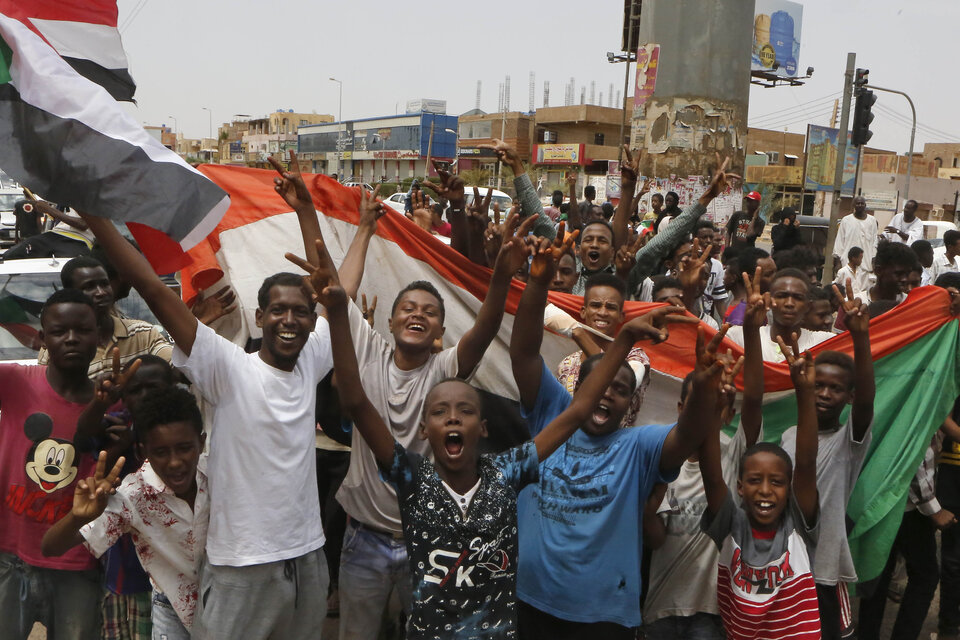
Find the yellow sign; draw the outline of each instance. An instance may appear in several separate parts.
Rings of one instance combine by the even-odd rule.
[[[546,144],[537,146],[537,163],[542,164],[579,164],[582,159],[582,144]]]
[[[347,160],[352,159],[352,151],[346,151],[342,152],[342,159]]]

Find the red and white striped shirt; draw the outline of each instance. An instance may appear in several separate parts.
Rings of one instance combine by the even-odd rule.
[[[771,640],[785,638],[792,640],[818,640],[821,636],[820,617],[808,546],[816,544],[817,524],[806,525],[792,496],[782,521],[772,537],[755,537],[745,512],[736,505],[730,494],[717,515],[712,520],[704,513],[703,528],[720,548],[718,568],[718,605],[728,637],[732,640]]]

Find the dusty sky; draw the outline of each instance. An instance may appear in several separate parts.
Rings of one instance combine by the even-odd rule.
[[[338,87],[329,77],[343,80],[343,118],[373,117],[403,111],[406,100],[420,97],[446,99],[449,113],[458,114],[475,107],[476,80],[483,81],[481,108],[487,112],[498,109],[498,84],[511,75],[511,110],[527,110],[529,73],[536,72],[536,106],[543,106],[543,81],[550,80],[550,106],[563,105],[565,86],[572,75],[580,88],[593,80],[606,105],[610,84],[623,89],[623,64],[607,64],[605,53],[619,49],[622,15],[622,0],[602,0],[598,2],[490,0],[479,3],[426,1],[402,3],[383,0],[343,2],[296,0],[119,0],[121,33],[138,88],[135,118],[147,124],[175,124],[188,138],[208,135],[208,108],[212,111],[213,129],[236,114],[263,115],[279,108],[338,115]],[[955,32],[960,20],[960,2],[946,0],[806,0],[804,6],[799,68],[815,67],[815,75],[803,88],[751,88],[750,125],[804,132],[807,122],[828,125],[832,99],[840,95],[846,53],[857,51],[858,66],[870,68],[872,84],[903,90],[912,96],[918,112],[917,151],[927,142],[960,142],[956,105],[960,90],[956,69]],[[881,94],[870,145],[905,152],[909,142],[909,106],[903,97]]]

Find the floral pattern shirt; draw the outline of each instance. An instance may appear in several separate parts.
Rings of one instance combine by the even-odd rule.
[[[645,368],[645,374],[643,380],[639,380],[629,408],[622,422],[621,427],[634,426],[649,382],[650,360],[641,347],[633,347],[627,357],[627,361],[642,364]],[[570,394],[573,395],[579,378],[580,369],[584,354],[581,350],[564,358],[558,367],[557,378]]]

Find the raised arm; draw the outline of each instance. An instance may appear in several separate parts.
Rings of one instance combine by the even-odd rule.
[[[562,252],[545,239],[530,242],[530,249],[533,255],[528,281],[523,291],[514,320],[513,330],[511,334],[510,349],[511,362],[514,379],[518,387],[521,404],[525,409],[531,409],[535,404],[539,391],[542,363],[540,352],[544,329],[544,310],[547,304],[548,288],[556,269],[556,264]],[[580,232],[575,231],[567,235],[564,241],[569,247]]]
[[[71,511],[52,526],[46,533],[41,542],[41,551],[44,556],[59,556],[85,541],[79,531],[83,526],[99,517],[105,510],[109,496],[114,493],[124,461],[122,457],[117,460],[109,474],[105,473],[107,452],[101,452],[96,467],[94,476],[79,480],[76,486]]]
[[[370,241],[376,232],[378,221],[386,212],[386,208],[378,197],[381,184],[378,184],[372,194],[361,188],[361,199],[359,207],[360,217],[357,231],[340,266],[339,273],[340,282],[350,299],[356,300],[364,272],[366,256]]]
[[[613,380],[634,344],[640,340],[649,339],[657,343],[666,340],[669,335],[667,323],[697,323],[697,319],[684,315],[684,307],[667,306],[658,308],[625,324],[612,345],[608,347],[603,357],[588,377],[582,380],[568,407],[534,437],[539,460],[544,460],[569,438],[589,417]]]
[[[712,200],[726,189],[728,180],[739,179],[737,175],[725,173],[729,158],[721,162],[718,154],[717,159],[718,168],[706,190],[701,196],[696,204],[689,206],[664,229],[636,253],[636,263],[631,272],[629,284],[633,290],[647,277],[651,275],[656,267],[679,242],[682,238],[690,235],[698,220],[706,212],[706,208]]]
[[[777,339],[790,367],[791,378],[795,386],[798,411],[797,421],[796,447],[793,474],[793,491],[801,511],[807,523],[815,522],[819,506],[816,478],[818,443],[818,423],[816,410],[815,369],[812,356],[808,353],[800,355],[796,334],[792,334],[790,350],[779,335]]]
[[[874,370],[870,344],[868,307],[853,295],[852,280],[848,278],[846,284],[846,299],[842,301],[842,307],[846,317],[845,321],[853,342],[855,370],[854,381],[855,392],[851,412],[853,437],[856,442],[861,442],[866,436],[873,420],[874,410],[875,388]],[[839,288],[834,286],[835,295],[840,296]]]
[[[582,230],[582,221],[576,194],[578,177],[578,173],[571,173],[566,176],[565,180],[568,186],[569,194],[569,198],[567,220],[567,228],[571,230]]]
[[[94,233],[113,265],[140,294],[181,351],[189,356],[196,336],[198,322],[196,318],[175,292],[161,281],[145,258],[128,242],[124,239],[111,220],[86,214],[80,213],[88,226]]]
[[[638,178],[640,155],[639,149],[634,155],[630,151],[627,145],[624,145],[624,161],[620,163],[621,177],[621,197],[612,219],[613,239],[613,244],[615,251],[623,246],[629,240],[628,223],[633,211],[634,194]],[[641,193],[649,189],[649,182],[644,184],[644,189]]]
[[[765,323],[769,297],[760,293],[759,284],[762,270],[758,267],[752,281],[747,273],[741,274],[746,291],[746,307],[743,327],[744,345],[743,392],[741,412],[741,424],[748,447],[756,443],[762,426],[762,405],[764,378],[760,328]]]
[[[268,160],[279,175],[274,178],[275,190],[296,213],[301,232],[307,259],[314,262],[317,258],[315,252],[315,243],[317,239],[323,239],[315,207],[310,193],[303,180],[300,170],[296,152],[291,150],[290,157],[289,170],[285,170],[275,158],[269,155]]]
[[[314,292],[315,301],[323,305],[327,312],[337,388],[341,409],[352,417],[355,426],[370,448],[381,467],[389,468],[394,458],[394,440],[388,428],[369,400],[363,389],[351,334],[347,306],[350,302],[345,290],[340,286],[335,268],[321,240],[317,240],[315,247],[318,258],[318,265],[311,264],[291,254],[286,254],[287,259],[309,272],[309,281]]]
[[[493,273],[487,293],[473,326],[463,336],[457,344],[458,370],[458,377],[465,378],[471,374],[477,366],[486,350],[498,333],[503,316],[507,295],[513,275],[526,261],[528,253],[525,247],[524,238],[537,219],[530,217],[520,223],[518,217],[515,213],[508,218],[502,246],[493,269]]]
[[[516,149],[504,141],[497,139],[493,139],[493,144],[478,146],[496,151],[499,160],[509,165],[514,173],[514,185],[519,201],[520,199],[523,215],[535,218],[535,223],[532,228],[533,234],[553,240],[556,234],[553,221],[544,213],[542,205]]]
[[[720,380],[720,391],[717,395],[716,415],[711,419],[712,428],[700,446],[698,459],[703,479],[709,513],[716,515],[728,495],[728,488],[724,480],[721,460],[722,454],[719,437],[727,412],[731,410],[732,400],[736,394],[734,380],[745,362],[743,356],[735,362],[729,353],[718,357],[725,365]]]
[[[696,346],[697,364],[692,382],[690,399],[685,403],[677,423],[666,436],[662,446],[660,460],[660,471],[666,473],[676,469],[699,448],[701,444],[714,428],[717,401],[720,390],[720,377],[724,367],[723,363],[717,356],[717,350],[730,325],[724,324],[721,328],[705,346],[704,326],[699,327]]]

